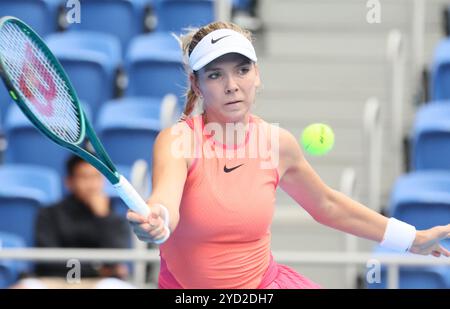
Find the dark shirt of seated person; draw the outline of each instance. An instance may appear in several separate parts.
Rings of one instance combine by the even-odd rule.
[[[36,225],[36,247],[77,248],[129,248],[130,240],[130,230],[126,219],[120,217],[112,211],[109,198],[104,192],[104,178],[95,168],[77,156],[73,156],[67,161],[66,168],[67,176],[65,183],[70,193],[67,197],[55,205],[43,208],[38,213]],[[128,274],[127,264],[114,264],[81,261],[80,278],[93,277],[116,277],[124,280]],[[51,276],[66,277],[73,265],[67,265],[61,262],[41,262],[36,265],[35,272],[37,276]]]

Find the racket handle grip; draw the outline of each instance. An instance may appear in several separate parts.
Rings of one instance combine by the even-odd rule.
[[[150,213],[150,210],[148,206],[142,198],[136,191],[126,178],[120,175],[119,182],[114,185],[118,193],[121,198],[131,210],[145,217],[148,217]]]

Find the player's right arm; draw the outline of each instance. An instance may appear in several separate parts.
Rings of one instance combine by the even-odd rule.
[[[179,209],[185,183],[187,177],[188,165],[190,161],[189,152],[184,153],[187,143],[192,144],[192,133],[185,123],[177,123],[173,127],[162,130],[158,135],[154,144],[153,159],[152,184],[152,193],[147,202],[151,210],[151,214],[147,219],[134,212],[129,211],[127,217],[132,225],[137,236],[144,241],[154,242],[163,239],[167,237],[167,232],[164,227],[164,223],[168,221],[170,232],[174,231],[179,221]],[[167,209],[169,215],[167,219],[161,205]]]

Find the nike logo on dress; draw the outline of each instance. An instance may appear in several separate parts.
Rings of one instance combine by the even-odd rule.
[[[217,39],[211,38],[211,43],[214,44],[218,42],[220,40],[226,37],[230,36],[231,35],[226,35]]]
[[[238,168],[243,165],[245,164],[241,164],[239,165],[231,168],[227,168],[225,164],[224,167],[224,172],[227,173],[228,173]]]

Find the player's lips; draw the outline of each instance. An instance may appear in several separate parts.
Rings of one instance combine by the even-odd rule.
[[[236,101],[231,101],[225,104],[226,105],[230,105],[242,102],[242,100],[234,100]]]

